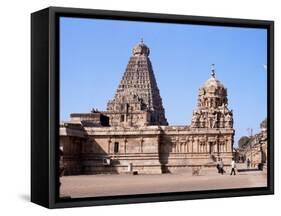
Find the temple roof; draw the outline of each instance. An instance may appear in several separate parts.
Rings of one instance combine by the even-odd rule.
[[[138,44],[134,46],[133,51],[132,49],[133,56],[143,56],[141,55],[149,56],[150,50],[146,44],[145,45],[142,38],[139,44],[138,42]]]
[[[108,102],[107,110],[108,112],[119,113],[123,114],[124,111],[126,115],[131,112],[141,111],[150,112],[150,116],[148,120],[150,125],[168,125],[167,121],[165,117],[165,111],[162,103],[162,99],[158,88],[155,76],[153,71],[152,64],[149,58],[149,50],[148,46],[143,43],[143,40],[133,48],[132,56],[130,58],[122,78],[118,87],[115,95],[113,99]]]
[[[204,88],[211,88],[209,87],[214,86],[215,88],[219,88],[218,87],[224,88],[223,84],[218,80],[213,77],[209,78],[206,82],[205,81]]]
[[[204,83],[203,87],[199,89],[197,108],[195,112],[193,112],[192,121],[191,127],[196,128],[233,128],[233,115],[232,110],[228,110],[228,106],[227,89],[222,85],[220,81],[216,79],[214,65],[212,65],[211,73],[211,77]]]
[[[218,80],[217,81],[215,71],[214,64],[212,64],[211,76],[205,83],[203,87],[203,88],[208,89],[212,87],[215,88],[224,88],[223,84]]]

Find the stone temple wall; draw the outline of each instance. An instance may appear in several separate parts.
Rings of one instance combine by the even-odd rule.
[[[66,170],[65,174],[77,174],[80,172],[73,172],[74,169],[72,168],[75,163],[79,168],[81,174],[112,173],[122,173],[128,171],[128,166],[131,162],[133,166],[133,170],[142,173],[161,173],[161,167],[159,159],[159,138],[160,130],[156,127],[150,126],[152,127],[145,128],[141,130],[131,128],[127,129],[122,128],[114,129],[109,127],[105,128],[83,128],[87,138],[80,138],[80,142],[71,139],[65,140],[69,138],[66,133],[65,136],[61,135],[61,145],[64,151],[64,161]],[[106,163],[107,158],[110,162],[110,164]],[[79,163],[77,163],[77,158],[79,158]],[[76,158],[72,157],[76,154]]]
[[[166,172],[171,172],[178,168],[199,166],[203,166],[208,167],[216,165],[218,159],[222,159],[226,165],[231,163],[232,155],[232,149],[233,131],[231,130],[226,131],[205,129],[195,130],[191,128],[174,127],[171,129],[167,129],[168,127],[164,127],[160,141],[160,150],[159,159]]]
[[[219,131],[214,130],[202,131],[198,131],[188,127],[147,126],[140,128],[114,128],[110,127],[96,128],[91,127],[83,129],[84,138],[71,138],[65,134],[65,136],[61,135],[61,144],[64,150],[64,161],[66,169],[65,174],[86,174],[109,173],[124,173],[128,171],[129,164],[132,164],[133,170],[139,173],[171,173],[180,168],[184,168],[198,166],[204,166],[206,167],[215,166],[218,158],[222,158],[226,165],[230,164],[232,155],[232,137],[233,135],[231,130]]]
[[[233,154],[233,139],[234,135],[233,122],[233,111],[228,108],[227,90],[217,78],[213,67],[211,76],[199,90],[197,107],[193,113],[191,123],[183,126],[169,126],[165,115],[165,111],[149,57],[150,49],[142,42],[133,47],[133,51],[123,77],[118,87],[114,98],[108,102],[106,111],[100,112],[94,109],[91,113],[72,113],[70,121],[60,124],[60,144],[63,151],[63,161],[66,175],[108,173],[121,173],[131,171],[137,171],[141,173],[165,173],[174,172],[178,169],[197,166],[216,166],[217,160],[222,159],[225,165],[229,165]]]

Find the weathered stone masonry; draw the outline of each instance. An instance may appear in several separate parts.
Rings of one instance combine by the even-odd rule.
[[[60,124],[60,144],[64,152],[65,175],[80,174],[113,173],[126,172],[130,169],[142,173],[163,173],[172,172],[179,168],[198,166],[214,166],[218,158],[222,158],[226,165],[230,163],[232,157],[234,132],[233,125],[233,111],[228,109],[227,89],[216,79],[214,67],[210,77],[199,91],[197,109],[193,112],[191,125],[182,126],[168,126],[160,94],[149,57],[149,48],[142,42],[135,46],[123,77],[119,85],[114,98],[108,102],[106,111],[100,112],[94,110],[90,113],[73,113],[70,121]]]

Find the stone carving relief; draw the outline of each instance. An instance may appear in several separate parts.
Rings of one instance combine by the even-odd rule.
[[[133,126],[154,125],[169,125],[165,117],[165,111],[163,107],[162,101],[157,85],[154,74],[149,57],[149,48],[142,42],[134,47],[132,52],[133,54],[130,58],[129,62],[127,66],[123,77],[117,90],[114,98],[108,102],[107,111],[114,113],[124,114],[131,113],[132,116],[137,115],[136,112],[146,112],[151,113],[152,118],[148,119],[145,121],[138,121],[137,117],[131,119],[135,119],[129,123]],[[112,119],[112,125],[117,125],[123,126],[127,124],[127,123],[117,119]]]
[[[226,88],[217,80],[215,78],[214,71],[211,78],[207,81],[203,87],[199,89],[197,109],[193,112],[191,124],[191,128],[233,128],[233,118],[232,111],[229,110],[227,106],[227,95]]]

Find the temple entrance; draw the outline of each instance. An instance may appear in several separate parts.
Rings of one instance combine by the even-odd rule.
[[[213,154],[214,152],[214,142],[209,142],[209,154]]]

